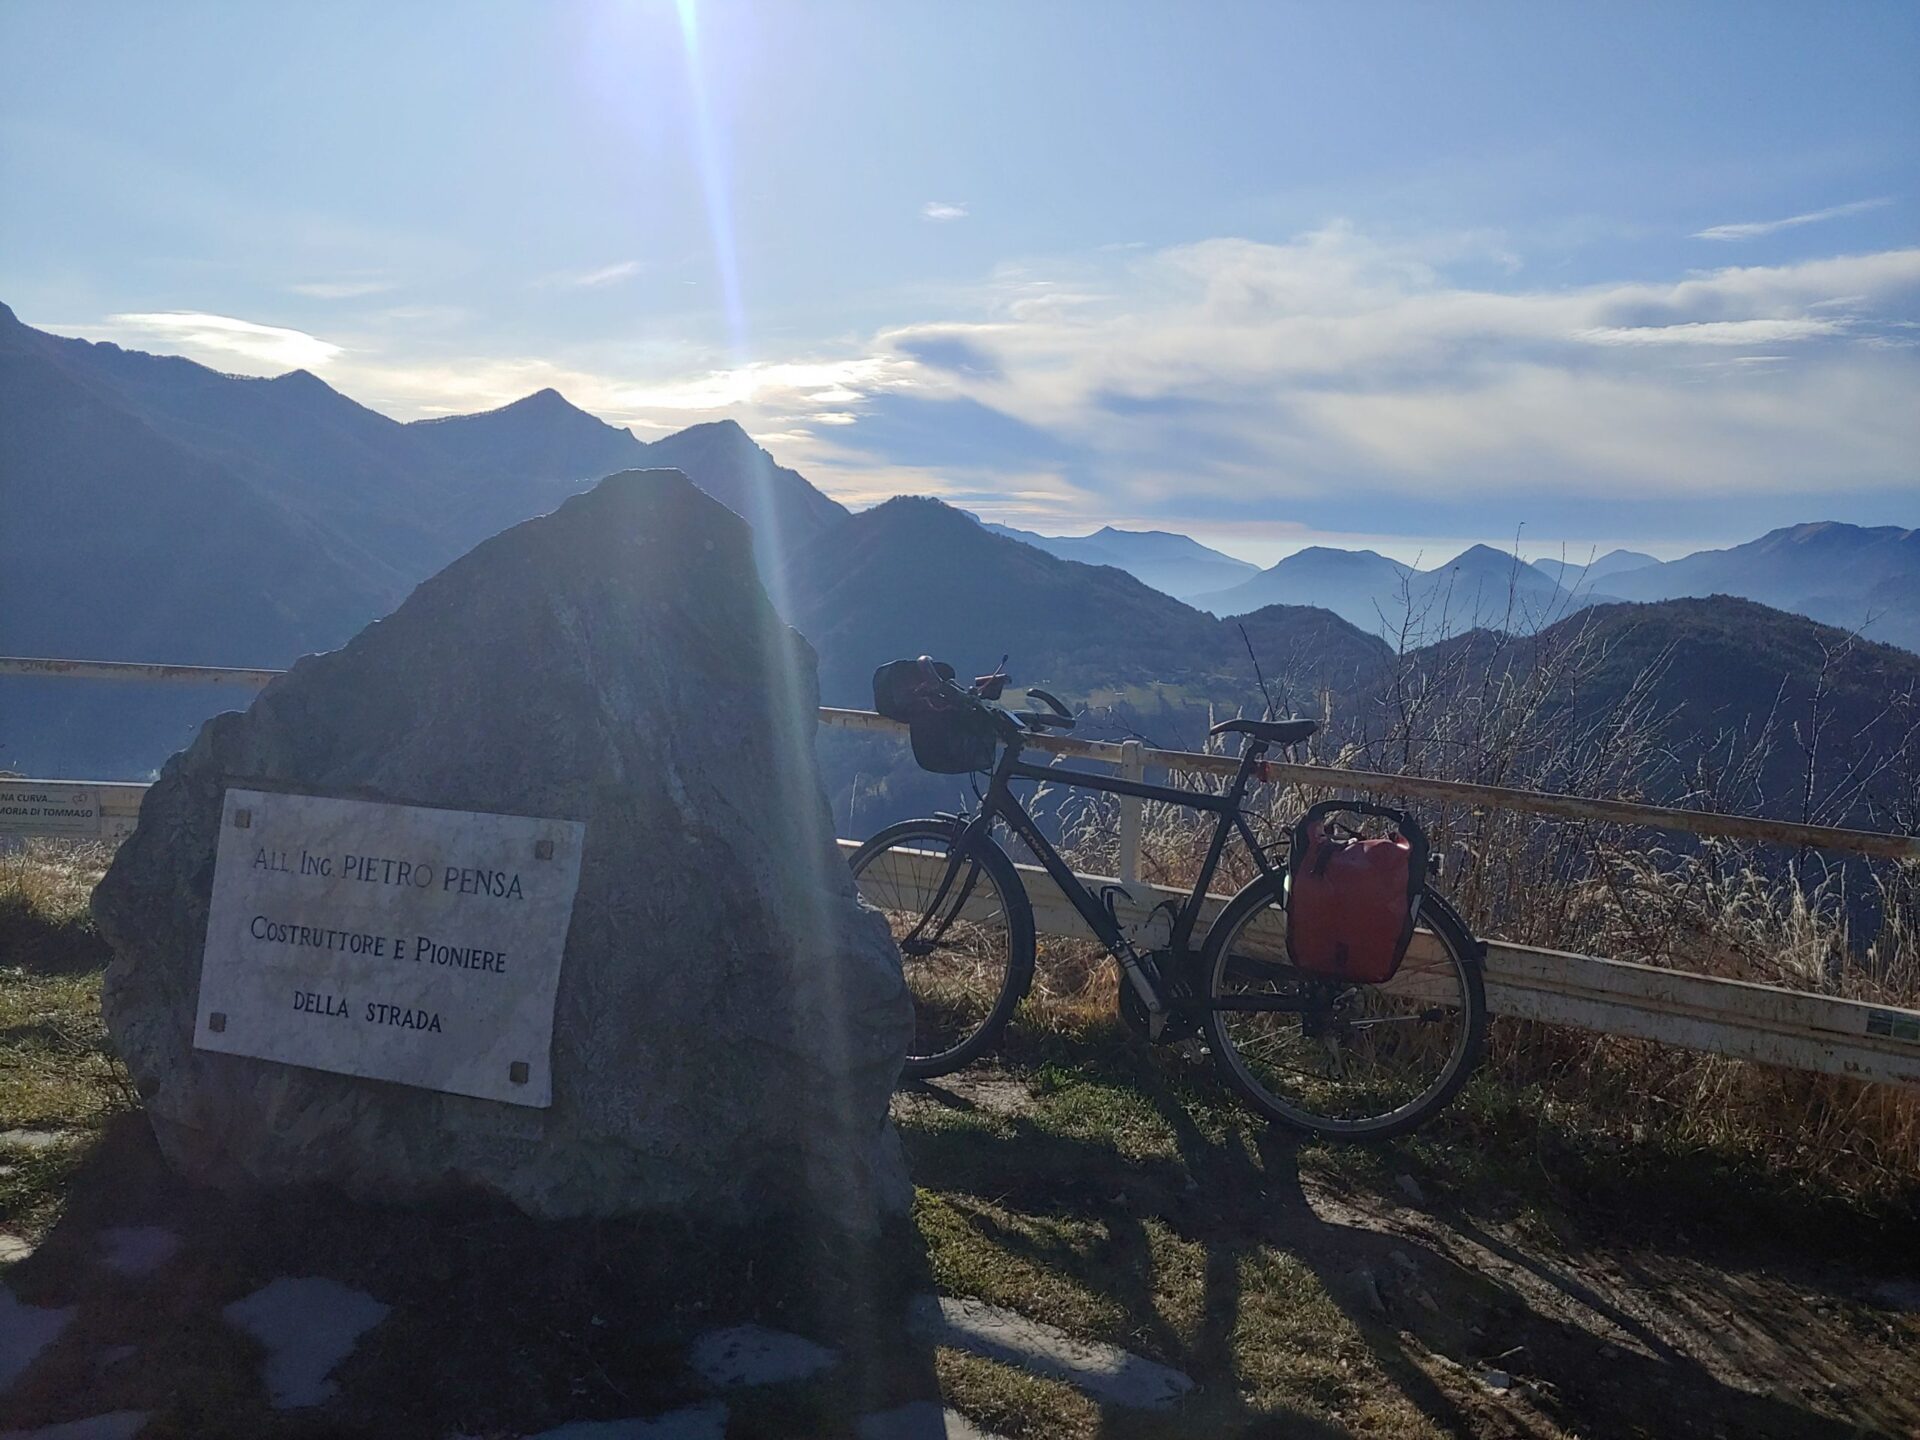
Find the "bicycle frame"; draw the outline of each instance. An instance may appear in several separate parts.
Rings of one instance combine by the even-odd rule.
[[[1239,769],[1225,794],[1217,795],[1067,768],[1027,764],[1017,737],[1006,741],[978,813],[970,819],[955,848],[956,863],[964,845],[979,838],[990,839],[994,820],[1001,819],[1024,842],[1094,934],[1121,965],[1131,985],[1156,1021],[1167,1009],[1167,999],[1104,903],[1082,883],[1009,787],[1015,779],[1042,781],[1173,804],[1220,816],[1193,887],[1176,912],[1168,948],[1176,954],[1186,954],[1229,834],[1237,831],[1262,873],[1269,877],[1278,877],[1241,812],[1240,805],[1259,767],[1267,744],[1249,737],[1244,740]],[[954,879],[951,869],[940,890],[943,897]]]

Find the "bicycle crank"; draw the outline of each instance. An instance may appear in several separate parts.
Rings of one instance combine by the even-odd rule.
[[[1177,1044],[1195,1037],[1199,1032],[1198,1014],[1187,1003],[1186,986],[1174,975],[1175,967],[1170,951],[1153,952],[1155,964],[1175,1003],[1163,1012],[1160,1033],[1156,1038],[1152,1033],[1151,1016],[1135,990],[1123,977],[1119,988],[1118,1007],[1122,1019],[1135,1034],[1156,1044]]]

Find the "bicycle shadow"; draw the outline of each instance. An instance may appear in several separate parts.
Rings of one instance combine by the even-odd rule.
[[[1449,1434],[1579,1434],[1592,1440],[1652,1434],[1706,1440],[1732,1434],[1783,1440],[1838,1440],[1859,1430],[1785,1399],[1736,1388],[1569,1273],[1492,1236],[1470,1218],[1437,1221],[1535,1274],[1624,1334],[1625,1345],[1539,1305],[1516,1284],[1467,1265],[1424,1236],[1320,1195],[1302,1176],[1295,1142],[1254,1122],[1232,1123],[1218,1140],[1203,1132],[1172,1084],[1149,1062],[1131,1077],[1173,1135],[1178,1159],[1127,1160],[1109,1145],[1059,1135],[1023,1115],[1001,1113],[1002,1135],[960,1129],[912,1138],[916,1181],[994,1206],[1099,1220],[1109,1238],[1090,1274],[1082,1264],[1079,1279],[1123,1313],[1131,1345],[1191,1374],[1202,1387],[1182,1414],[1209,1434],[1317,1436],[1347,1433],[1317,1414],[1256,1409],[1241,1398],[1252,1385],[1237,1335],[1246,1319],[1241,1268],[1267,1248],[1304,1266],[1394,1389],[1435,1427]],[[1201,1250],[1197,1320],[1182,1328],[1162,1313],[1156,1285],[1152,1223]],[[1034,1265],[1050,1268],[1069,1259],[1032,1234],[976,1208],[970,1218],[993,1242]],[[1104,1411],[1100,1433],[1113,1438],[1161,1432],[1140,1416]],[[1497,1367],[1513,1372],[1504,1394],[1479,1377]]]

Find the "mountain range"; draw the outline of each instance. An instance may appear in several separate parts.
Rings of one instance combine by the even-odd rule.
[[[1858,629],[1868,637],[1920,652],[1920,529],[1889,527],[1865,528],[1831,521],[1780,528],[1746,544],[1719,550],[1701,551],[1673,561],[1633,567],[1603,576],[1606,592],[1625,600],[1654,601],[1714,594],[1734,595],[1846,629]]]
[[[1661,563],[1651,554],[1617,548],[1588,562],[1568,561],[1563,559],[1541,558],[1531,563],[1569,591],[1594,582],[1612,574]]]
[[[1256,566],[1203,545],[1185,535],[1161,531],[1132,531],[1107,526],[1085,537],[1048,536],[991,523],[986,528],[996,534],[1034,546],[1060,558],[1121,569],[1155,589],[1181,599],[1229,588],[1259,573]]]
[[[1373,552],[1309,547],[1224,591],[1191,596],[1191,603],[1224,616],[1272,603],[1323,605],[1362,629],[1423,644],[1474,628],[1537,629],[1588,605],[1619,600],[1653,601],[1726,594],[1756,601],[1920,652],[1920,530],[1823,522],[1782,528],[1741,546],[1697,552],[1666,563],[1636,551],[1614,550],[1588,566],[1547,559],[1530,562],[1480,544],[1432,570],[1419,570]]]
[[[262,380],[32,330],[0,306],[0,511],[10,519],[8,560],[0,569],[0,653],[273,666],[339,644],[480,538],[553,506],[613,470],[672,466],[754,523],[758,558],[777,604],[818,650],[823,702],[865,707],[873,667],[897,656],[934,653],[973,674],[1008,654],[1017,681],[1044,684],[1087,709],[1082,733],[1197,748],[1211,717],[1273,706],[1327,716],[1335,745],[1371,733],[1387,712],[1383,684],[1497,632],[1556,635],[1585,615],[1607,616],[1609,645],[1665,655],[1706,644],[1689,673],[1728,676],[1720,708],[1687,710],[1691,723],[1738,728],[1806,702],[1816,657],[1843,649],[1844,636],[1800,617],[1725,598],[1687,607],[1613,603],[1623,589],[1695,586],[1779,591],[1843,617],[1849,585],[1895,604],[1912,595],[1914,533],[1816,525],[1671,563],[1607,556],[1606,597],[1588,593],[1601,566],[1555,575],[1483,546],[1427,571],[1368,552],[1310,548],[1263,572],[1175,534],[1107,529],[1086,537],[1045,537],[984,524],[937,501],[904,497],[852,514],[724,420],[646,443],[544,391],[491,412],[402,424],[359,405],[304,371]],[[11,678],[0,683],[0,767],[77,779],[145,774],[187,740],[200,719],[245,695]],[[831,796],[863,825],[954,798],[954,779],[921,775],[892,741],[830,733],[822,739]],[[1867,679],[1826,689],[1848,697],[1842,731],[1874,735],[1868,697],[1915,691],[1920,658],[1871,644],[1846,650],[1841,664]],[[1201,609],[1165,591],[1227,578]],[[1617,675],[1580,697],[1600,707],[1632,685]],[[1396,631],[1383,595],[1418,622]]]
[[[15,546],[0,574],[0,648],[19,653],[274,667],[310,650],[331,648],[394,606],[413,585],[497,530],[541,512],[613,470],[676,467],[753,523],[770,568],[782,547],[846,517],[844,508],[774,461],[731,420],[698,426],[650,445],[544,391],[492,412],[402,424],[356,403],[303,370],[268,380],[226,375],[188,361],[48,335],[26,326],[0,305],[0,493],[15,535],[45,537],[40,544]]]

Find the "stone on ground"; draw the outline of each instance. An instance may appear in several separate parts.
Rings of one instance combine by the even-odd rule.
[[[0,1433],[0,1440],[132,1440],[146,1424],[149,1412],[135,1411],[117,1411],[30,1430],[11,1430]]]
[[[713,1403],[678,1410],[655,1417],[596,1421],[574,1421],[530,1437],[526,1440],[724,1440],[728,1415],[726,1405]]]
[[[838,1352],[796,1335],[751,1324],[708,1332],[696,1341],[689,1352],[689,1364],[708,1385],[719,1388],[778,1383],[807,1378],[839,1362]]]
[[[275,1409],[301,1408],[322,1404],[336,1394],[338,1386],[327,1377],[350,1354],[361,1336],[384,1319],[390,1308],[364,1293],[322,1277],[280,1278],[223,1310],[224,1318],[259,1342],[268,1351],[264,1377]]]
[[[1002,1440],[998,1435],[980,1429],[959,1412],[930,1401],[921,1401],[863,1417],[856,1424],[857,1440]]]
[[[180,1248],[180,1238],[172,1232],[157,1226],[108,1228],[100,1234],[101,1262],[110,1269],[130,1277],[141,1277],[151,1274],[167,1262]]]
[[[15,1128],[0,1131],[0,1148],[12,1148],[30,1151],[46,1150],[60,1145],[72,1138],[75,1132],[65,1129],[46,1129]]]
[[[94,897],[94,915],[114,951],[102,1002],[111,1039],[137,1082],[163,1153],[189,1179],[231,1187],[321,1182],[377,1202],[422,1200],[459,1185],[495,1192],[535,1215],[559,1218],[680,1207],[718,1220],[762,1221],[770,1209],[808,1209],[864,1230],[911,1198],[887,1106],[911,1030],[911,1009],[896,951],[879,916],[862,909],[836,845],[814,758],[817,671],[812,650],[778,619],[759,583],[746,524],[674,471],[627,472],[478,546],[337,652],[304,658],[242,713],[217,717],[165,767]],[[584,820],[586,845],[553,1021],[553,1106],[537,1111],[193,1048],[195,1008],[223,789],[229,782],[448,808]]]
[[[23,1304],[4,1286],[0,1286],[0,1392],[4,1392],[22,1375],[44,1349],[56,1339],[72,1319],[77,1307],[40,1307]]]
[[[1183,1373],[1110,1344],[1079,1339],[1062,1330],[978,1300],[927,1295],[913,1302],[913,1327],[930,1342],[955,1347],[1073,1385],[1097,1401],[1137,1408],[1156,1409],[1168,1407],[1194,1388],[1194,1382]]]

